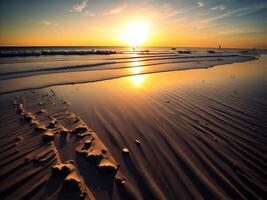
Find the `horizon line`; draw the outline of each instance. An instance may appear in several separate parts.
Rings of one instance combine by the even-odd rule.
[[[0,44],[0,48],[36,48],[47,47],[51,48],[56,47],[126,47],[131,48],[131,46],[123,45],[106,45],[108,46],[102,45],[11,45],[1,46]],[[211,48],[216,49],[220,47],[200,46],[140,46],[136,48]],[[248,47],[221,47],[221,49],[254,49],[254,48]],[[262,47],[260,48],[255,48],[256,49],[267,49],[267,47]]]

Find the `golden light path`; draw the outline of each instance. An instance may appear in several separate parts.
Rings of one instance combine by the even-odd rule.
[[[131,78],[133,82],[136,87],[140,87],[142,84],[145,78],[144,79],[144,75],[135,75],[131,77]]]
[[[133,59],[132,66],[130,69],[132,73],[133,74],[137,74],[130,77],[130,78],[135,87],[140,87],[145,79],[145,76],[143,75],[137,75],[139,74],[143,71],[143,67],[141,67],[139,66],[143,63],[141,63],[138,58],[134,58],[136,59]]]

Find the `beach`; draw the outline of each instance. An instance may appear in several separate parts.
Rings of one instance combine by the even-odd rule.
[[[188,199],[265,199],[267,195],[267,120],[266,116],[267,108],[267,56],[248,51],[212,49],[153,49],[149,51],[132,52],[123,50],[123,53],[104,55],[66,55],[11,57],[2,59],[0,65],[0,195],[1,199]]]

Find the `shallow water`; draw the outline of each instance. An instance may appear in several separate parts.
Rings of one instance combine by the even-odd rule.
[[[117,54],[105,55],[53,55],[31,56],[24,57],[20,56],[10,57],[0,57],[0,74],[1,78],[5,78],[4,76],[9,74],[13,74],[18,76],[19,73],[25,72],[29,75],[31,74],[30,72],[44,71],[46,70],[55,71],[66,68],[79,68],[79,66],[87,67],[85,66],[105,65],[111,63],[125,63],[132,62],[134,58],[139,60],[137,61],[145,61],[149,59],[156,59],[156,60],[173,58],[179,59],[179,57],[183,57],[188,58],[201,56],[230,55],[240,54],[241,49],[224,49],[192,48],[190,49],[178,48],[172,51],[171,48],[145,48],[150,52],[143,52],[142,53],[143,49],[139,49],[133,52],[130,48],[109,47],[105,47],[109,50],[118,52]],[[61,48],[65,51],[69,51],[90,50],[90,48],[70,48],[72,49],[65,48]],[[22,51],[37,51],[44,50],[44,48],[26,48]],[[2,50],[0,47],[0,52],[8,50],[12,52],[21,51],[21,50],[17,48]],[[61,49],[55,48],[48,48],[48,51],[57,51]],[[180,51],[186,51],[190,51],[190,53],[177,53]],[[102,50],[106,48],[103,47],[96,50]],[[208,53],[208,51],[214,51],[214,53]]]
[[[198,48],[186,49],[178,49],[172,50],[169,48],[151,48],[148,53],[141,50],[135,51],[127,51],[127,49],[120,48],[118,49],[111,49],[118,51],[118,54],[104,55],[74,55],[40,56],[18,57],[2,57],[0,61],[0,93],[4,93],[36,88],[40,88],[54,85],[79,83],[84,82],[93,82],[138,74],[144,74],[200,68],[206,68],[218,65],[247,61],[255,59],[255,52],[250,52],[254,55],[243,55],[239,49],[202,49]]]

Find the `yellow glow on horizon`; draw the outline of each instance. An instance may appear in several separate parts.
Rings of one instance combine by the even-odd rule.
[[[134,9],[130,10],[126,9],[121,13],[117,15],[110,15],[103,17],[91,17],[90,19],[81,15],[79,19],[74,17],[73,13],[62,20],[56,21],[59,26],[48,26],[38,22],[21,24],[18,27],[11,23],[9,27],[0,29],[0,46],[107,46],[123,46],[162,47],[218,47],[219,43],[224,48],[267,48],[267,43],[265,35],[251,34],[241,35],[229,34],[232,32],[220,26],[216,29],[212,28],[201,28],[201,25],[209,27],[209,23],[205,24],[189,23],[192,19],[186,17],[178,18],[175,20],[162,20],[162,16],[161,9],[148,9],[144,8],[139,12]],[[234,29],[237,33],[243,30]]]
[[[135,47],[141,45],[149,39],[150,31],[151,33],[150,27],[150,23],[147,21],[138,21],[130,23],[122,29],[122,40],[129,45]]]

